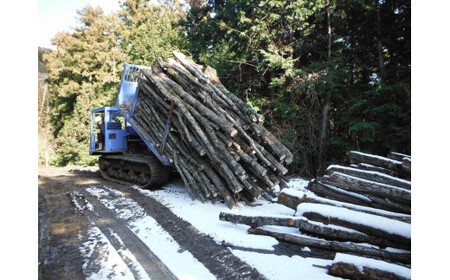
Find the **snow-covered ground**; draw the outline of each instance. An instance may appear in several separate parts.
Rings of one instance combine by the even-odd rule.
[[[178,243],[151,217],[145,214],[141,206],[131,199],[125,196],[119,191],[106,187],[101,188],[91,187],[86,190],[98,198],[104,205],[115,212],[120,219],[127,222],[128,226],[138,238],[142,240],[168,268],[174,275],[180,279],[216,279],[198,260],[194,258],[190,252],[186,251],[182,251]]]
[[[218,243],[225,242],[237,246],[256,249],[273,250],[273,246],[279,244],[276,239],[268,236],[252,235],[247,233],[249,226],[238,224],[234,224],[219,220],[219,216],[220,212],[228,212],[250,216],[251,215],[270,215],[293,216],[295,211],[289,208],[279,204],[261,200],[256,203],[259,206],[251,207],[239,202],[237,209],[231,211],[225,204],[214,205],[210,203],[204,204],[197,200],[193,201],[184,189],[182,181],[165,186],[163,190],[153,191],[143,190],[136,186],[135,189],[146,195],[154,198],[169,208],[174,213],[191,224],[201,232],[207,234],[211,237]],[[289,257],[272,254],[243,251],[229,248],[233,254],[241,259],[256,269],[262,274],[269,279],[295,279],[301,276],[304,279],[336,279],[336,277],[331,276],[326,273],[326,269],[315,267],[312,264],[323,266],[332,264],[330,260],[326,260],[313,258],[305,258],[298,256]],[[301,179],[296,179],[289,182],[290,187],[297,189],[303,189],[309,182]],[[291,228],[286,228],[290,230],[296,230]]]
[[[263,251],[250,251],[228,248],[234,255],[256,269],[262,274],[269,279],[341,279],[327,274],[327,270],[319,267],[330,265],[335,261],[315,258],[307,258],[299,256],[281,256],[270,253],[278,243],[276,239],[268,236],[252,235],[247,233],[249,226],[220,221],[219,216],[220,212],[228,212],[244,215],[266,215],[294,216],[295,211],[282,205],[264,200],[257,201],[254,207],[239,203],[237,209],[231,210],[224,204],[214,205],[210,203],[203,204],[198,200],[192,201],[184,188],[182,181],[178,181],[167,185],[161,190],[155,191],[143,190],[136,186],[132,187],[145,195],[154,198],[169,208],[173,213],[191,224],[199,231],[208,235],[219,244],[230,244],[237,247],[256,249],[262,249]],[[144,210],[134,201],[116,190],[105,187],[96,187],[92,186],[86,190],[98,198],[104,205],[115,212],[119,218],[127,222],[129,227],[166,265],[179,279],[214,279],[213,275],[187,251],[180,251],[177,243],[153,218],[146,215]],[[118,256],[110,253],[102,265],[103,269],[89,279],[100,279],[113,268],[121,272],[112,274],[112,279],[133,279],[133,275],[128,271]],[[354,263],[358,266],[364,265],[368,266],[381,267],[398,272],[407,279],[411,277],[410,269],[381,262],[345,254],[337,254],[340,260]],[[84,245],[83,252],[87,255],[92,254],[92,247],[100,242],[106,251],[111,245],[93,225],[91,232],[92,238]],[[292,189],[304,191],[308,181],[301,179],[293,179],[288,184]],[[301,233],[294,228],[285,228],[286,231]]]

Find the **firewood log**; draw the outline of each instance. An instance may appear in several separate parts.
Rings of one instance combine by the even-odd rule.
[[[267,227],[252,228],[248,229],[248,233],[254,234],[272,236],[278,240],[293,243],[299,245],[323,249],[338,252],[344,252],[362,256],[367,256],[376,257],[381,259],[399,262],[407,264],[411,262],[411,253],[398,253],[372,247],[351,243],[327,240],[295,234],[283,233]]]
[[[327,266],[328,272],[331,275],[347,279],[362,280],[405,280],[409,279],[395,273],[374,268],[365,266],[360,267],[353,264],[341,262],[335,262],[331,266]]]
[[[366,163],[377,166],[389,169],[396,171],[401,169],[401,167],[402,163],[400,161],[391,159],[389,158],[379,156],[355,151],[350,151],[348,154],[351,163]]]
[[[362,170],[355,168],[336,165],[330,165],[327,169],[327,174],[330,175],[334,172],[339,172],[345,174],[363,179],[369,180],[375,182],[390,185],[410,190],[411,188],[411,182],[406,180],[400,179],[396,177],[390,176],[386,174],[378,172],[374,172]]]
[[[383,184],[370,181],[351,176],[338,172],[332,172],[329,178],[335,185],[346,190],[352,191],[365,194],[366,193],[381,197],[385,197],[403,204],[410,206],[411,202],[411,191],[390,185]]]

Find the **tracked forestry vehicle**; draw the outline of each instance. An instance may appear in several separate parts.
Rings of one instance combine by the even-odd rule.
[[[173,165],[164,154],[164,144],[170,129],[170,122],[172,117],[173,103],[167,119],[165,130],[161,132],[162,139],[152,139],[145,135],[145,131],[139,131],[133,118],[134,110],[139,96],[138,77],[139,72],[142,68],[151,69],[145,66],[125,64],[121,80],[117,101],[115,107],[104,107],[91,110],[90,141],[90,155],[100,155],[99,164],[100,173],[105,179],[121,183],[136,184],[144,188],[157,187],[167,182],[174,173]]]

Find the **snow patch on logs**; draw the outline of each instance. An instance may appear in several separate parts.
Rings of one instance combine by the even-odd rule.
[[[411,269],[400,265],[389,263],[382,261],[370,258],[360,257],[341,253],[337,253],[333,263],[339,263],[339,262],[352,264],[358,267],[362,272],[364,267],[368,267],[370,268],[382,270],[396,274],[407,279],[411,279]]]
[[[411,218],[411,215],[389,211],[384,210],[371,207],[363,206],[355,204],[329,199],[318,196],[312,192],[307,190],[303,191],[292,189],[283,189],[279,196],[282,194],[294,197],[301,201],[306,201],[311,200],[316,203],[327,204],[336,206],[350,209],[376,215],[385,216],[391,218],[402,218],[406,220]]]
[[[406,238],[411,239],[411,225],[400,221],[394,220],[379,216],[339,207],[327,205],[310,203],[301,203],[297,208],[296,216],[301,216],[309,212],[315,212],[325,217],[342,219],[353,223],[360,224],[384,231],[388,233],[398,235]]]

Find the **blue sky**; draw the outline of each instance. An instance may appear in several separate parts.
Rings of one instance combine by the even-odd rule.
[[[109,14],[113,11],[117,11],[119,7],[119,0],[38,0],[38,9],[39,31],[38,46],[55,49],[51,45],[51,39],[55,37],[56,33],[63,31],[70,31],[72,27],[74,27],[78,25],[76,18],[77,16],[76,11],[81,9],[89,4],[94,7],[100,7],[104,10],[105,14]]]

